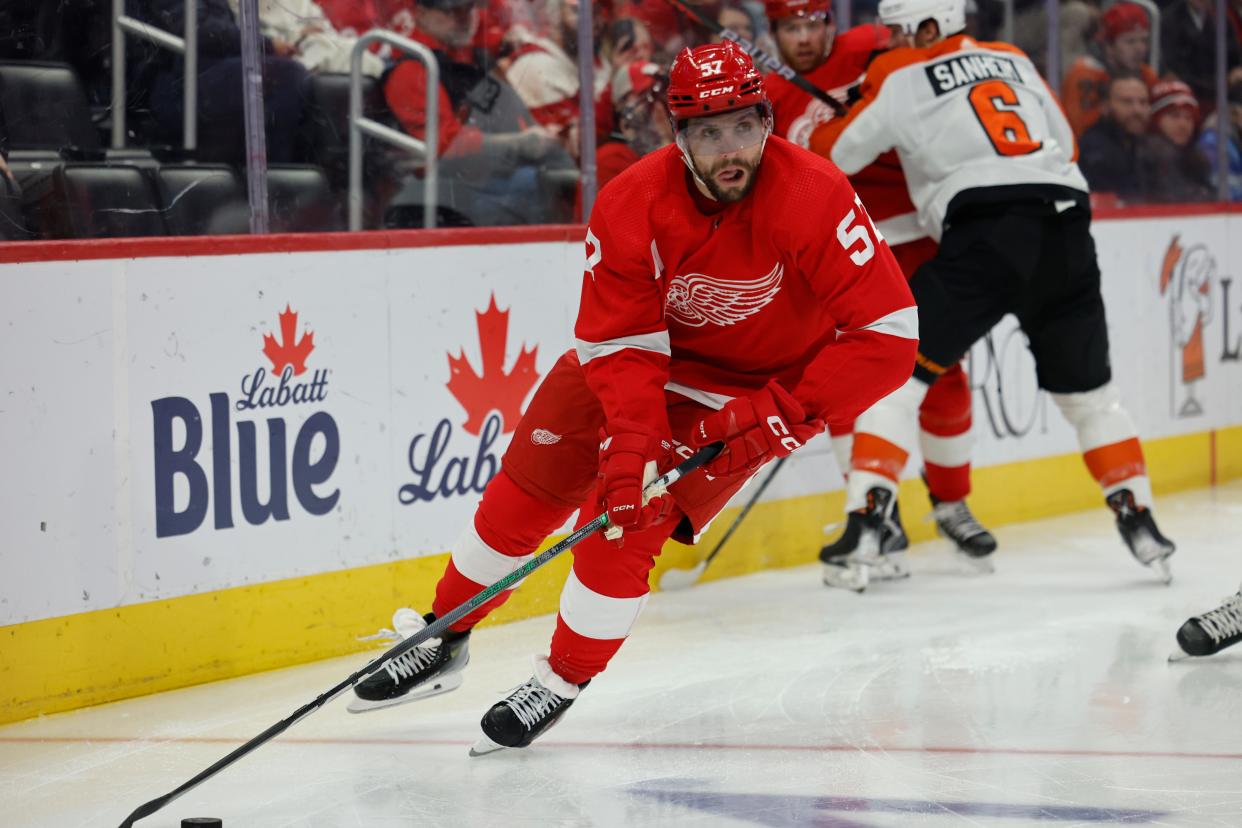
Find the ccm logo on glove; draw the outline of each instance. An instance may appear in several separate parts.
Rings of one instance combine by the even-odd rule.
[[[721,409],[705,417],[692,432],[692,442],[697,449],[719,440],[725,442],[726,448],[707,468],[709,475],[724,476],[755,470],[771,459],[787,456],[825,428],[822,419],[809,419],[802,405],[776,381],[772,380],[762,389],[749,396],[732,400]]]
[[[601,435],[598,495],[610,524],[605,533],[607,539],[620,542],[624,530],[639,531],[664,521],[672,511],[672,499],[666,493],[649,498],[643,490],[658,477],[660,468],[672,466],[671,441],[640,423],[623,420],[609,422]]]

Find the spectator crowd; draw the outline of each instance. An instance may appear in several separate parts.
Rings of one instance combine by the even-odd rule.
[[[338,195],[345,179],[306,128],[317,102],[315,81],[346,73],[358,34],[380,27],[430,48],[440,73],[438,96],[426,100],[427,67],[401,47],[376,43],[363,55],[362,69],[373,92],[368,111],[419,140],[427,140],[428,108],[437,109],[440,223],[488,225],[580,220],[582,130],[594,129],[599,186],[674,137],[661,109],[667,65],[680,48],[720,39],[707,20],[796,65],[794,48],[775,39],[771,13],[760,0],[595,0],[592,54],[579,52],[579,0],[257,0],[262,38],[267,160],[272,164],[320,164]],[[1212,200],[1224,175],[1231,200],[1242,198],[1242,2],[1228,0],[1226,20],[1217,22],[1213,0],[1062,0],[1060,12],[1061,100],[1079,142],[1080,164],[1095,193],[1126,204]],[[78,78],[101,137],[111,121],[111,1],[56,0],[0,6],[0,62],[54,61],[70,65]],[[198,148],[183,161],[232,165],[244,173],[245,157],[239,0],[198,0]],[[175,157],[182,139],[184,59],[139,39],[129,40],[126,59],[128,140],[158,158]],[[368,151],[369,226],[418,226],[427,183],[422,165],[410,155],[373,144]],[[1043,65],[1048,37],[1044,0],[1017,0],[1013,39]],[[184,31],[184,0],[127,0],[126,14],[176,34]],[[1000,37],[1000,0],[970,0],[970,26],[980,39]],[[1227,111],[1216,112],[1215,51],[1216,25],[1224,26],[1230,76]],[[578,64],[590,59],[594,72],[592,123],[581,123]],[[851,23],[861,25],[874,17],[875,4],[864,0],[853,5]],[[0,166],[0,181],[11,199],[21,177]],[[1227,166],[1219,170],[1217,147],[1225,142]],[[8,133],[0,125],[0,146],[8,155]],[[829,39],[842,35],[829,17]]]

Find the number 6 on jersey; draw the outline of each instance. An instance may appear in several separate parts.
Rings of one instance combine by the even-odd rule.
[[[1008,83],[1000,80],[991,80],[972,87],[968,97],[975,114],[997,153],[1004,156],[1026,155],[1039,150],[1043,144],[1033,139],[1025,122],[1016,110],[1021,105],[1016,92]]]

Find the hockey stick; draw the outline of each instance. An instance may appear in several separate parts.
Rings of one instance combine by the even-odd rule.
[[[731,537],[762,495],[786,461],[789,454],[778,459],[770,471],[735,519],[727,531],[706,558],[690,569],[670,568],[663,573],[658,581],[661,591],[667,591],[687,588],[697,582],[710,564]]]
[[[817,87],[803,76],[774,56],[759,48],[753,43],[736,32],[701,14],[696,10],[680,0],[666,0],[672,6],[705,27],[724,38],[735,43],[755,61],[819,100],[829,106],[837,116],[844,116],[847,111],[844,105],[825,91]]]
[[[287,717],[236,749],[174,790],[139,807],[121,824],[120,828],[131,828],[135,822],[154,813],[281,733],[351,688],[358,682],[378,670],[383,664],[428,640],[442,635],[451,625],[507,588],[609,524],[607,514],[601,514],[567,537],[452,610],[412,636],[397,644],[356,672]],[[705,447],[647,486],[644,493],[653,497],[661,494],[678,480],[716,457],[723,449],[723,443],[715,443]]]

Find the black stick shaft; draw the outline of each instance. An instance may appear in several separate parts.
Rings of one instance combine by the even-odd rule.
[[[725,534],[705,559],[703,563],[705,569],[717,555],[735,532],[766,490],[782,466],[788,460],[789,454],[778,459],[772,468],[745,505],[739,515],[735,519]]]
[[[309,703],[239,747],[174,790],[139,807],[121,824],[120,828],[131,828],[135,822],[154,813],[270,740],[346,691],[359,681],[377,670],[386,662],[430,639],[438,637],[464,616],[559,555],[609,524],[606,514],[601,514],[519,568],[496,582],[407,639],[403,640]],[[705,447],[647,486],[649,490],[666,488],[712,459],[724,448],[721,442]]]
[[[844,105],[825,91],[817,87],[804,77],[775,56],[770,54],[736,32],[701,14],[695,9],[679,0],[667,0],[672,6],[720,36],[735,43],[755,61],[829,106],[838,117],[847,114]]]

